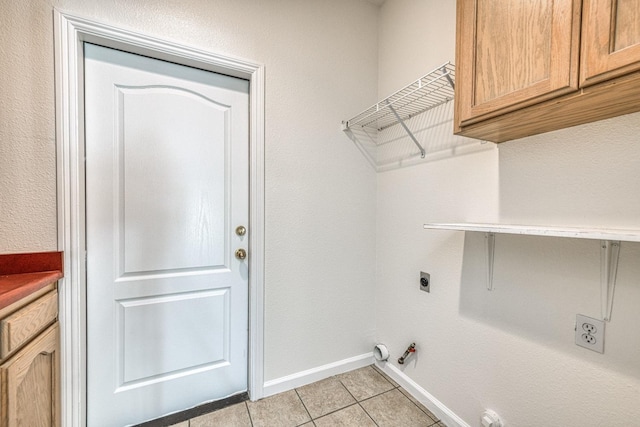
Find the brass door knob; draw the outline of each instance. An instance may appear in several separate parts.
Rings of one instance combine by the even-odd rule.
[[[246,229],[244,226],[240,225],[235,230],[236,234],[239,236],[244,236],[246,233]]]
[[[242,249],[237,249],[235,252],[235,257],[240,260],[242,260],[246,259],[247,255],[247,251],[241,248]]]

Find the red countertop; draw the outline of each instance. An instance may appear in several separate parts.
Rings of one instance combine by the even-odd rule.
[[[0,254],[0,309],[5,307],[54,282],[63,277],[63,261],[62,252],[45,252],[43,253],[5,254]]]

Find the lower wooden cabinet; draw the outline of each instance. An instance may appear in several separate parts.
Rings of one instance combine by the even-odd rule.
[[[17,310],[5,317],[0,315],[0,325],[6,327],[0,329],[0,342],[15,342],[17,346],[5,357],[0,359],[0,427],[48,427],[60,425],[59,400],[60,396],[59,363],[59,328],[57,320],[57,293],[53,291],[21,307],[14,306]],[[56,298],[53,316],[50,307],[52,298]]]

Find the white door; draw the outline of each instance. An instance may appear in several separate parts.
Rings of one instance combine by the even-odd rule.
[[[236,249],[247,249],[247,237],[236,234],[236,227],[248,224],[248,81],[85,43],[86,209],[87,273],[87,417],[89,427],[116,426],[137,423],[247,390],[248,302],[248,263],[233,256]]]

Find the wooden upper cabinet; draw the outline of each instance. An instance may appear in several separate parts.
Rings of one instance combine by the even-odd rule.
[[[582,33],[580,85],[585,86],[593,84],[635,71],[640,70],[640,0],[584,0],[582,19],[583,24]]]
[[[578,46],[580,34],[580,0],[532,0],[522,1],[500,0],[457,0],[456,101],[456,125],[469,124],[569,92],[577,90],[578,85]]]
[[[457,0],[456,89],[455,95],[454,132],[465,136],[497,142],[502,142],[640,111],[640,0]]]

